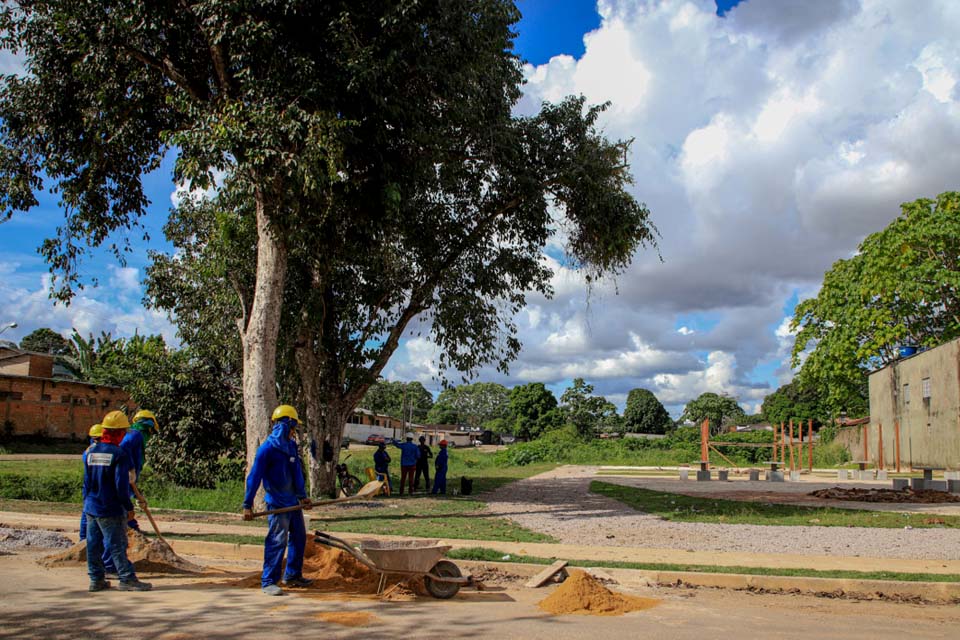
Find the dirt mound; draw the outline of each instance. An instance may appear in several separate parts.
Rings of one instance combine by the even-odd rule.
[[[816,498],[877,503],[908,503],[927,504],[950,503],[960,502],[960,495],[934,490],[914,490],[908,487],[902,490],[884,489],[869,489],[832,487],[811,492],[807,494]]]
[[[307,592],[316,591],[363,595],[377,595],[380,579],[379,575],[351,555],[343,551],[314,543],[312,539],[308,538],[304,556],[303,575],[307,578],[314,580],[313,584],[303,590]],[[402,576],[387,575],[387,588],[381,597],[388,600],[407,600],[426,594],[422,579],[418,578],[403,580]],[[261,584],[261,574],[256,574],[229,583],[233,586],[244,588],[259,588]],[[392,590],[389,585],[397,585]]]
[[[549,596],[539,603],[540,609],[555,614],[600,615],[606,616],[621,615],[629,612],[653,608],[662,602],[658,599],[646,598],[626,595],[611,591],[605,587],[597,580],[582,570],[572,570],[568,578]]]
[[[349,627],[361,627],[369,625],[373,623],[379,622],[379,618],[373,614],[365,612],[323,612],[314,614],[314,618],[327,622]]]
[[[63,534],[53,531],[26,529],[19,529],[0,527],[0,549],[18,549],[26,547],[39,548],[67,548],[73,545],[71,540]]]
[[[203,573],[203,568],[180,557],[168,546],[159,540],[150,538],[138,531],[129,529],[127,555],[137,571],[153,573]],[[87,558],[87,549],[85,540],[62,552],[45,557],[39,561],[41,565],[48,567],[60,566],[74,564],[86,564]]]

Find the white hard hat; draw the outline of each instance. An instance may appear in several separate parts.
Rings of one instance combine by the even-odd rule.
[[[413,439],[414,437],[414,433],[412,432],[408,432],[405,434],[405,438],[409,439]]]

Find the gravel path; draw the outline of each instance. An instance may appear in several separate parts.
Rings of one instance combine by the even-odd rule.
[[[700,551],[775,553],[891,558],[960,560],[960,529],[901,529],[739,525],[703,523],[674,523],[635,510],[615,500],[589,493],[590,480],[595,479],[595,467],[563,467],[501,487],[487,497],[489,512],[507,518],[526,528],[553,536],[563,543],[599,546],[622,546]]]

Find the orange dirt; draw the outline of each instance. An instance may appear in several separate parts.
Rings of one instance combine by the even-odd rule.
[[[315,618],[323,621],[350,627],[362,627],[380,621],[378,617],[370,613],[364,612],[322,612],[314,615]]]
[[[303,575],[307,578],[314,580],[313,584],[301,591],[308,593],[317,591],[350,594],[376,595],[380,580],[379,575],[360,562],[351,555],[341,550],[315,544],[312,539],[308,538],[304,556]],[[384,597],[389,600],[409,600],[426,593],[420,578],[412,578],[404,581],[400,587],[389,594],[385,592]],[[256,574],[229,583],[235,586],[245,588],[259,588],[261,584],[261,574]],[[388,576],[387,587],[404,579],[400,576]]]
[[[203,573],[203,568],[188,561],[177,555],[173,549],[159,540],[150,538],[142,533],[132,529],[128,529],[128,541],[127,556],[137,571],[153,573]],[[41,565],[48,567],[72,564],[86,564],[87,558],[87,549],[85,540],[61,552],[43,558],[39,561]]]
[[[660,604],[661,600],[625,595],[611,591],[602,585],[598,580],[581,570],[572,570],[568,578],[549,596],[539,603],[540,609],[555,614],[567,614],[613,616],[652,608]]]

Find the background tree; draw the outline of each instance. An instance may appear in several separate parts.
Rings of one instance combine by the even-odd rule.
[[[513,423],[512,434],[520,438],[528,440],[537,438],[545,430],[550,427],[558,406],[557,397],[542,383],[537,382],[514,386],[510,391],[508,403],[508,414]]]
[[[626,432],[664,434],[673,429],[673,421],[662,404],[650,390],[640,388],[631,390],[628,394],[623,415]]]
[[[59,356],[68,356],[74,354],[73,347],[69,340],[58,333],[49,328],[44,327],[35,330],[23,338],[19,345],[21,349],[41,353],[46,353]]]
[[[369,388],[358,406],[380,414],[417,423],[422,423],[426,422],[428,414],[433,405],[433,396],[417,381],[408,382],[380,380]]]
[[[792,420],[804,423],[811,419],[819,425],[829,422],[830,412],[823,400],[815,391],[807,389],[802,390],[796,381],[792,381],[782,386],[765,398],[762,404],[762,414],[765,420],[773,424],[786,423]]]
[[[931,347],[960,336],[960,192],[944,192],[935,199],[921,199],[901,205],[901,214],[884,230],[866,237],[854,258],[837,261],[827,273],[817,297],[800,302],[795,312],[793,328],[798,330],[793,351],[793,365],[802,367],[797,377],[801,389],[825,389],[827,406],[835,414],[845,411],[852,416],[866,413],[867,372],[896,360],[899,347],[905,345]]]
[[[436,424],[457,425],[461,424],[459,412],[455,401],[457,392],[455,387],[451,387],[443,390],[438,396],[434,404],[428,412],[427,421],[430,424]]]
[[[218,216],[256,240],[256,250],[240,254],[256,266],[238,271],[244,282],[223,281],[237,297],[233,318],[240,337],[248,461],[265,435],[280,381],[283,399],[301,402],[310,439],[339,442],[345,420],[383,370],[412,320],[441,348],[439,367],[469,374],[490,363],[503,371],[521,348],[512,319],[530,291],[549,296],[551,272],[542,264],[541,251],[562,217],[570,265],[584,270],[588,281],[624,270],[637,247],[655,243],[648,211],[628,193],[627,143],[604,140],[595,127],[601,108],[586,108],[583,99],[568,99],[531,117],[513,116],[523,72],[511,49],[517,7],[504,0],[425,2],[185,2],[175,6],[113,2],[63,4],[52,0],[6,6],[0,17],[5,47],[25,52],[28,76],[6,79],[0,95],[3,153],[0,169],[0,212],[31,209],[44,175],[57,184],[69,214],[61,235],[44,243],[44,253],[58,278],[56,294],[68,299],[85,242],[97,246],[115,231],[133,226],[147,208],[140,176],[156,167],[169,146],[179,149],[175,175],[197,187],[217,186]],[[209,273],[208,236],[174,249],[198,253],[170,263],[186,290],[198,270]],[[333,486],[332,467],[310,463],[313,488]],[[167,296],[171,311],[191,317],[193,296]],[[213,171],[227,175],[221,184],[212,184]]]
[[[709,417],[711,433],[719,433],[723,427],[732,424],[745,420],[746,414],[737,402],[735,398],[710,392],[706,392],[687,404],[681,417],[681,421],[690,421],[696,424],[700,423]]]
[[[594,387],[586,382],[581,378],[576,378],[570,387],[565,390],[560,400],[566,423],[572,424],[581,437],[592,438],[600,431],[622,431],[622,421],[616,411],[616,407],[602,396],[592,396]]]

